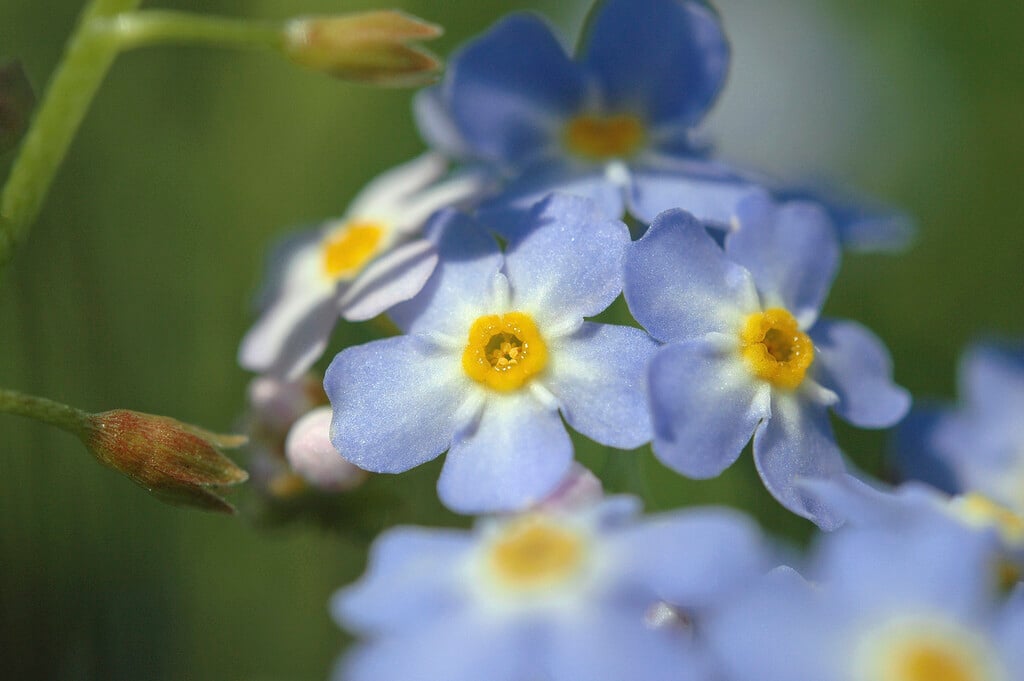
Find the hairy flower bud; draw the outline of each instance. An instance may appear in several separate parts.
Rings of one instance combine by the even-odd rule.
[[[284,50],[289,59],[300,65],[345,79],[382,85],[411,86],[432,82],[441,64],[438,58],[413,42],[435,38],[442,34],[442,28],[398,11],[388,10],[359,13],[349,15],[306,17],[293,20],[286,26]]]
[[[165,417],[124,410],[113,410],[89,416],[78,434],[90,452],[102,463],[120,472],[161,500],[172,504],[192,506],[204,510],[233,513],[234,507],[216,493],[216,488],[245,482],[249,475],[221,453],[218,448],[234,448],[247,442],[244,436],[220,435]]]
[[[0,63],[0,153],[6,152],[17,144],[27,129],[30,113],[35,103],[34,93],[21,64],[17,62]]]

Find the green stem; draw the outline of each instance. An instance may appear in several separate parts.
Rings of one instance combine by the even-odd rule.
[[[81,434],[90,415],[76,408],[47,399],[29,395],[6,389],[0,388],[0,413],[8,413],[26,417],[52,425],[77,435]]]
[[[24,237],[28,229],[37,217],[46,194],[74,136],[78,129],[90,104],[119,50],[117,42],[93,30],[93,22],[137,7],[142,0],[93,0],[84,9],[76,29],[69,41],[65,55],[53,76],[0,197],[0,268],[10,259],[13,249]]]
[[[107,34],[116,41],[121,49],[130,49],[142,46],[167,43],[195,43],[229,47],[260,49],[283,49],[284,33],[280,24],[258,22],[219,17],[213,17],[170,11],[149,10],[125,13],[97,23],[96,29]]]

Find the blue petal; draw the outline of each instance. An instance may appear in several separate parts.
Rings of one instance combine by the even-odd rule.
[[[787,509],[811,520],[824,530],[836,529],[841,523],[840,516],[798,483],[807,479],[839,480],[846,474],[841,452],[836,444],[825,406],[802,401],[798,395],[774,391],[772,397],[772,417],[755,432],[753,452],[758,471],[768,491]]]
[[[730,352],[717,349],[702,341],[667,345],[657,352],[650,363],[648,375],[655,433],[653,447],[656,457],[674,470],[693,478],[709,478],[718,475],[736,460],[760,422],[770,415],[770,391],[759,381],[753,380],[741,361]]]
[[[691,0],[609,0],[599,11],[590,32],[581,62],[598,78],[602,86],[605,107],[610,110],[639,110],[656,126],[690,127],[700,121],[716,99],[724,83],[729,64],[729,48],[717,17],[707,6]]]
[[[500,22],[486,34],[466,47],[451,60],[447,92],[451,111],[465,142],[479,156],[491,161],[520,164],[548,154],[554,145],[560,144],[561,127],[567,117],[578,109],[584,90],[582,71],[569,58],[549,27],[540,19],[531,15],[513,15]]]
[[[458,357],[439,352],[415,337],[402,336],[380,340],[347,349],[337,355],[327,370],[324,386],[334,410],[331,428],[331,442],[349,461],[368,471],[394,473],[403,472],[434,458],[447,448],[457,427],[454,415],[470,391]]]
[[[1021,583],[1005,602],[999,618],[999,629],[997,633],[1000,648],[1003,653],[1007,669],[1019,670],[1024,669],[1024,583]]]
[[[1016,421],[1024,410],[1024,348],[992,343],[976,343],[968,348],[961,360],[959,369],[960,391],[971,410],[995,420],[1009,419]]]
[[[585,323],[580,330],[551,344],[550,351],[552,361],[543,384],[558,398],[564,419],[577,431],[602,444],[625,449],[638,447],[652,439],[651,424],[645,386],[647,362],[658,347],[653,339],[641,330],[630,327]]]
[[[794,202],[779,206],[764,197],[747,201],[739,207],[739,227],[726,237],[725,249],[728,256],[748,269],[752,275],[765,307],[784,307],[796,317],[803,328],[808,328],[816,318],[838,269],[840,251],[833,227],[825,211],[815,204]]]
[[[503,261],[499,247],[490,234],[471,218],[455,211],[443,211],[430,224],[431,237],[438,242],[439,263],[420,293],[407,302],[394,306],[389,314],[400,328],[408,333],[438,334],[462,338],[480,310],[489,306],[491,299],[491,285]]]
[[[478,220],[487,227],[496,231],[507,239],[518,239],[537,226],[531,217],[534,207],[553,192],[575,195],[589,199],[595,203],[599,214],[609,220],[622,219],[624,211],[623,188],[605,178],[604,172],[592,170],[583,171],[571,168],[561,163],[544,163],[531,168],[514,180],[497,196],[481,205],[477,212]]]
[[[545,657],[549,658],[549,673],[535,678],[548,678],[559,681],[623,681],[627,679],[642,679],[646,681],[698,681],[709,678],[690,648],[682,643],[672,631],[652,629],[644,625],[642,611],[623,612],[621,606],[618,611],[605,607],[554,627]]]
[[[704,609],[717,605],[766,571],[770,567],[768,547],[758,526],[742,513],[728,509],[703,508],[679,511],[650,518],[616,534],[613,539],[614,551],[626,561],[627,579],[653,591],[658,598],[672,605],[688,609]]]
[[[331,600],[331,613],[339,624],[351,630],[371,634],[418,630],[423,623],[442,618],[460,606],[463,598],[461,591],[462,583],[455,568],[474,544],[474,537],[465,531],[411,527],[397,527],[384,532],[373,544],[366,573],[360,580],[338,592]]]
[[[815,348],[814,376],[816,381],[839,396],[839,401],[832,408],[840,416],[856,426],[867,428],[884,428],[892,426],[905,416],[910,407],[911,397],[907,390],[893,383],[891,360],[882,342],[862,325],[847,321],[822,320],[809,331]]]
[[[594,316],[607,308],[622,291],[623,261],[630,242],[629,232],[624,223],[605,218],[594,203],[576,196],[555,194],[537,206],[530,219],[537,225],[521,238],[509,244],[505,259],[505,268],[512,290],[513,308],[531,312],[541,328],[581,321],[583,317]]]
[[[718,176],[707,176],[694,172],[683,173],[640,171],[634,173],[633,190],[630,199],[630,210],[639,220],[650,223],[660,212],[674,208],[680,208],[690,213],[703,222],[712,223],[723,228],[728,228],[736,217],[738,206],[746,199],[764,192],[757,186],[737,178],[725,178]]]
[[[521,510],[541,500],[554,489],[569,471],[573,458],[573,446],[557,412],[542,404],[526,390],[504,395],[493,394],[488,397],[477,427],[454,442],[447,456],[438,484],[439,497],[446,506],[459,513],[470,514]]]
[[[416,124],[422,138],[431,148],[444,154],[450,158],[462,159],[471,155],[448,109],[444,91],[439,84],[416,92],[413,102],[413,111]]]
[[[936,446],[934,435],[941,421],[951,418],[949,411],[935,407],[922,408],[916,404],[909,414],[899,425],[895,433],[892,443],[897,466],[904,479],[914,479],[927,483],[949,494],[954,494],[961,490],[955,473],[945,451]]]
[[[638,322],[657,339],[664,341],[678,341],[702,337],[711,332],[736,333],[745,315],[758,309],[759,303],[752,279],[744,268],[729,260],[701,223],[684,211],[674,210],[660,214],[643,237],[632,245],[626,257],[624,294],[630,310]]]

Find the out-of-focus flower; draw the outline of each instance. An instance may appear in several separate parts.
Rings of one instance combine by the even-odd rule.
[[[1024,372],[1024,348],[984,343],[974,345],[965,352],[960,365],[960,386],[961,402],[960,406],[917,409],[898,434],[897,445],[904,469],[912,477],[921,478],[956,494],[984,496],[1019,517],[1024,517]]]
[[[423,85],[436,79],[441,63],[433,54],[416,44],[417,41],[434,39],[444,33],[440,27],[399,11],[385,10],[334,16],[304,17],[290,21],[285,30],[284,52],[292,61],[305,67],[345,79],[382,85],[403,86]]]
[[[826,212],[813,204],[795,202],[779,206],[761,197],[745,202],[738,212],[737,228],[726,236],[723,250],[708,233],[704,224],[683,211],[669,211],[659,216],[645,236],[631,247],[626,263],[625,297],[635,317],[655,338],[668,343],[652,359],[648,374],[654,424],[654,450],[659,459],[677,471],[694,478],[714,477],[734,462],[753,434],[755,463],[767,488],[784,506],[826,528],[835,527],[840,520],[796,484],[803,479],[835,479],[844,474],[844,465],[829,423],[828,408],[857,426],[875,428],[891,426],[904,416],[910,404],[909,393],[892,383],[890,357],[881,343],[870,331],[852,322],[817,319],[838,265],[839,247]]]
[[[124,410],[114,410],[89,416],[77,434],[98,461],[123,474],[161,500],[173,504],[191,506],[205,510],[231,513],[235,509],[219,495],[219,488],[244,482],[249,475],[221,453],[219,448],[235,448],[245,443],[246,437],[217,434],[165,417]]]
[[[722,600],[760,574],[767,566],[767,552],[758,528],[743,516],[725,509],[693,509],[647,518],[637,518],[638,503],[630,497],[612,497],[596,505],[480,520],[472,532],[405,527],[388,530],[373,545],[367,574],[333,598],[332,611],[342,625],[368,638],[338,666],[336,678],[351,681],[519,681],[544,678],[551,681],[698,680],[709,678],[703,649],[695,641],[682,639],[666,629],[648,626],[644,615],[652,605],[667,601],[707,618]]]
[[[440,244],[441,264],[419,296],[392,309],[392,315],[407,334],[343,350],[329,367],[324,384],[333,406],[332,441],[343,455],[362,468],[376,472],[401,473],[449,450],[438,485],[439,497],[451,509],[467,513],[520,510],[543,499],[565,478],[573,459],[573,447],[559,414],[575,429],[600,443],[621,448],[634,448],[650,440],[650,422],[643,384],[643,369],[656,346],[652,339],[639,329],[583,321],[607,308],[621,291],[622,265],[630,235],[624,224],[600,217],[592,203],[581,198],[556,195],[536,208],[534,228],[509,243],[504,255],[494,240],[472,219],[454,212],[444,214]]]
[[[897,528],[845,529],[824,538],[808,570],[814,585],[804,583],[796,577],[769,579],[714,615],[705,630],[729,679],[736,681],[790,681],[803,678],[818,681],[1014,681],[1024,666],[1024,591],[1019,590],[1007,600],[996,599],[989,569],[991,545],[981,535],[947,522],[919,522],[911,527],[901,523]]]
[[[695,0],[607,0],[595,14],[575,60],[566,53],[560,41],[540,18],[527,14],[509,16],[456,54],[442,84],[419,94],[415,109],[424,138],[440,151],[461,159],[501,169],[510,181],[503,191],[483,207],[486,222],[510,237],[523,223],[520,216],[553,190],[591,197],[607,217],[622,218],[626,210],[646,224],[665,209],[682,208],[704,220],[727,230],[741,201],[764,187],[785,196],[793,191],[757,173],[734,169],[710,158],[708,146],[696,130],[722,90],[729,67],[729,48],[717,15],[706,3]],[[905,240],[906,219],[881,211],[860,211],[855,205],[817,194],[833,218],[842,243],[867,250],[902,246]]]
[[[451,206],[474,195],[484,183],[479,174],[466,174],[439,182],[447,170],[447,163],[438,155],[428,154],[391,170],[374,180],[353,201],[344,217],[287,239],[271,258],[267,284],[259,302],[263,314],[243,339],[239,352],[239,363],[249,370],[295,380],[321,356],[339,315],[353,322],[370,319],[397,303],[409,299],[421,289],[435,267],[437,259],[434,243],[418,234],[429,216],[441,207]]]

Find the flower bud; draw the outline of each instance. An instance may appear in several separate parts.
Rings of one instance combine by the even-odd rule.
[[[0,154],[10,150],[18,143],[28,127],[30,113],[35,103],[34,93],[22,67],[17,61],[0,64]]]
[[[249,475],[221,453],[218,448],[234,448],[247,442],[244,436],[220,435],[165,417],[124,410],[113,410],[89,416],[84,423],[79,435],[90,452],[102,463],[120,472],[161,500],[172,504],[192,506],[204,510],[233,513],[235,509],[215,492],[217,488],[245,482]]]
[[[315,409],[306,414],[296,422],[289,432],[286,442],[285,453],[292,470],[314,487],[324,491],[348,491],[360,485],[366,478],[368,474],[345,459],[335,448],[330,440],[330,425],[333,412],[330,406]]]
[[[294,63],[344,79],[381,85],[412,86],[433,82],[441,65],[440,60],[428,51],[411,42],[436,38],[442,33],[442,28],[399,11],[387,10],[336,16],[323,16],[294,19],[285,28],[284,52]]]

